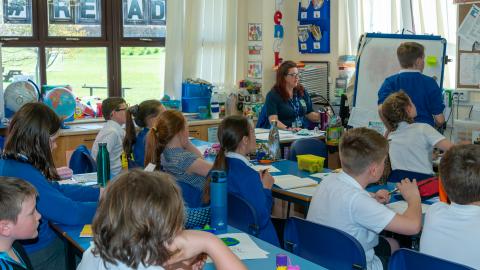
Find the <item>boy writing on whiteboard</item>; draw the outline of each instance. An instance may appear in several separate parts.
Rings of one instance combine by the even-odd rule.
[[[434,127],[443,125],[445,121],[443,113],[445,106],[443,101],[442,92],[434,78],[422,74],[425,63],[425,50],[423,45],[415,42],[405,42],[400,44],[397,50],[397,55],[401,68],[400,72],[396,74],[386,78],[378,92],[378,102],[380,115],[381,117],[381,106],[385,99],[392,93],[402,90],[408,94],[417,109],[417,116],[414,122],[426,123]]]

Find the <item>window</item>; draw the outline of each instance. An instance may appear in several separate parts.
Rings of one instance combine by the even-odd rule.
[[[122,80],[122,96],[131,104],[137,104],[146,99],[158,99],[162,98],[164,90],[164,78],[165,48],[161,47],[123,47],[121,50]]]
[[[2,36],[11,37],[21,36],[22,37],[30,37],[33,35],[32,22],[32,0],[3,0],[3,4],[0,4],[0,13],[4,16],[0,21],[0,32]]]
[[[40,85],[71,85],[75,94],[80,97],[92,95],[102,98],[110,96],[125,96],[132,104],[148,98],[159,98],[163,97],[166,20],[166,0],[117,0],[113,1],[101,0],[3,0],[0,9],[0,40],[2,44],[4,74],[4,87],[14,80],[14,76],[23,75],[34,80]]]

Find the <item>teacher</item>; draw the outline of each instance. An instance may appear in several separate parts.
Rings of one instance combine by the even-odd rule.
[[[267,95],[265,104],[267,116],[269,121],[276,120],[278,128],[282,129],[295,130],[308,127],[308,122],[319,122],[320,118],[319,112],[313,112],[312,103],[309,94],[299,82],[300,75],[296,63],[292,61],[284,61],[277,70],[276,79],[276,83]]]

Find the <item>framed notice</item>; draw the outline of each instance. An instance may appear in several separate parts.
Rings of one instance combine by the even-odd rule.
[[[32,0],[3,0],[3,9],[4,23],[17,24],[31,24],[31,16]]]
[[[49,9],[49,22],[52,24],[64,23],[73,24],[74,22],[74,5],[73,5],[71,0],[50,0],[48,1]]]

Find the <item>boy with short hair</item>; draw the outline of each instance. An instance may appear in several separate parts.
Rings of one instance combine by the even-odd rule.
[[[34,187],[29,183],[21,179],[12,177],[0,177],[0,269],[10,269],[14,270],[21,269],[33,269],[22,247],[16,240],[29,239],[36,238],[38,234],[37,230],[41,216],[36,209],[36,199],[37,193]]]
[[[123,151],[123,142],[125,135],[125,131],[122,127],[126,122],[126,111],[128,106],[123,98],[119,97],[110,97],[102,101],[102,112],[103,116],[107,122],[97,135],[92,148],[92,157],[96,160],[99,147],[98,148],[98,143],[107,143],[107,149],[109,153],[110,161],[110,174],[112,178],[119,174],[122,169],[122,163],[121,159]]]
[[[480,260],[478,254],[478,247],[480,240],[480,145],[457,145],[448,150],[442,159],[439,167],[441,180],[446,193],[451,201],[451,205],[441,202],[436,203],[430,206],[426,213],[423,230],[420,242],[420,251],[427,254],[469,266],[476,269],[480,269]]]
[[[348,131],[342,136],[339,151],[343,172],[336,174],[332,174],[323,180],[316,190],[311,202],[307,217],[307,220],[339,229],[346,232],[356,238],[362,246],[366,254],[367,266],[369,270],[386,269],[388,258],[398,245],[394,239],[379,238],[379,234],[383,229],[406,235],[413,235],[419,232],[421,227],[421,200],[415,180],[411,181],[407,179],[402,180],[397,186],[401,194],[408,204],[407,210],[402,214],[397,214],[384,205],[390,200],[388,190],[380,190],[375,193],[369,193],[364,189],[367,185],[378,181],[383,174],[384,164],[388,151],[388,141],[376,131],[365,128],[356,128]],[[383,260],[376,256],[376,252]]]
[[[443,125],[445,119],[443,112],[445,107],[443,99],[442,92],[434,78],[422,74],[425,64],[425,57],[424,46],[415,42],[405,42],[400,44],[397,50],[397,55],[401,68],[399,73],[386,78],[378,92],[378,98],[379,112],[381,116],[381,105],[390,94],[401,90],[405,91],[410,97],[417,109],[417,116],[414,122],[426,123],[434,127]]]

